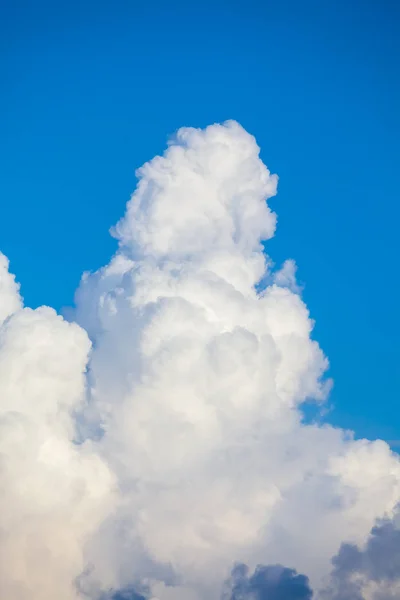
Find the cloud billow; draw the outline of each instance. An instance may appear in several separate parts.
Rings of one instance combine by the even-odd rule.
[[[361,548],[353,544],[343,543],[338,553],[332,560],[333,566],[329,586],[320,595],[321,600],[396,600],[400,594],[400,529],[398,525],[398,512],[393,520],[385,519],[380,521],[373,527],[365,545]]]
[[[243,565],[236,565],[232,572],[230,580],[227,585],[228,590],[222,595],[222,600],[311,600],[312,596],[312,591],[309,585],[308,578],[301,574],[297,574],[295,570],[278,565],[270,565],[268,566],[258,565],[253,574],[249,575],[249,570],[247,566]]]
[[[323,590],[332,560],[344,539],[362,548],[376,519],[392,515],[400,496],[400,460],[383,441],[357,440],[339,428],[303,423],[301,408],[303,401],[323,402],[329,390],[327,359],[312,336],[313,323],[295,280],[295,263],[291,259],[275,272],[264,250],[275,231],[276,217],[268,201],[276,193],[277,181],[260,159],[257,143],[238,123],[232,121],[203,129],[181,128],[163,154],[138,169],[138,184],[124,216],[112,231],[120,246],[108,264],[94,273],[84,275],[77,291],[74,317],[68,322],[49,308],[25,309],[5,256],[0,261],[0,518],[0,596],[17,600],[101,600],[109,589],[137,595],[140,581],[157,600],[217,600],[233,563],[289,565],[308,576],[315,593]],[[266,593],[274,567],[262,567],[236,584],[259,594]],[[274,589],[309,592],[307,579],[283,567]]]

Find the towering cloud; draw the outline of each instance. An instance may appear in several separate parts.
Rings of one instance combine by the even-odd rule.
[[[323,377],[329,363],[311,336],[312,324],[295,282],[295,264],[289,260],[278,273],[272,273],[261,243],[274,235],[276,219],[266,201],[275,194],[277,181],[260,160],[256,141],[234,121],[200,130],[180,129],[162,158],[158,156],[138,171],[139,182],[123,218],[113,230],[120,247],[108,266],[84,276],[76,295],[75,323],[67,323],[49,309],[20,310],[13,281],[7,274],[0,281],[6,314],[15,313],[2,328],[0,354],[0,401],[2,436],[0,539],[2,546],[0,596],[38,600],[154,597],[163,600],[217,600],[234,562],[246,563],[251,571],[259,564],[283,564],[308,575],[315,590],[321,588],[343,540],[363,545],[376,518],[391,515],[400,496],[400,463],[384,442],[356,441],[340,429],[303,424],[300,404],[307,399],[322,402],[330,385]],[[231,589],[233,600],[254,592],[262,599],[275,581],[277,591],[295,586],[310,598],[308,581],[289,569],[265,568],[242,574]]]

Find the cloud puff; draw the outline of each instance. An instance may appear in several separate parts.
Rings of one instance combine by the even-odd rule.
[[[322,592],[320,596],[321,600],[394,600],[400,596],[400,537],[399,518],[397,513],[395,520],[385,519],[377,523],[373,528],[363,549],[353,544],[343,543],[337,555],[333,559],[333,568],[330,584],[326,590]]]
[[[297,574],[295,570],[278,565],[268,566],[258,565],[253,574],[249,575],[249,571],[247,565],[238,565],[233,569],[230,581],[227,584],[227,589],[223,595],[221,600],[311,600],[312,596],[312,591],[309,585],[308,578],[302,574]]]
[[[9,260],[0,252],[0,296],[1,300],[0,307],[0,322],[2,322],[9,316],[18,310],[22,306],[22,301],[19,292],[19,286],[15,280],[15,276],[9,272]]]
[[[90,442],[78,446],[74,444],[74,426],[73,413],[84,398],[85,388],[84,374],[90,343],[84,331],[76,325],[67,323],[51,309],[45,307],[35,310],[21,309],[18,289],[13,278],[4,271],[1,281],[1,314],[7,318],[0,329],[0,597],[16,600],[49,600],[56,597],[60,600],[71,600],[76,597],[75,577],[85,568],[84,547],[87,536],[93,533],[111,509],[112,485],[113,477],[105,464],[91,448]]]
[[[135,588],[129,587],[127,589],[112,593],[112,596],[108,596],[107,599],[105,597],[104,600],[145,600],[148,596],[148,592],[147,590],[142,593],[138,592]]]
[[[5,597],[50,600],[100,599],[111,590],[137,590],[138,581],[149,590],[149,597],[170,600],[216,600],[235,560],[249,565],[285,563],[309,575],[312,585],[318,590],[343,539],[362,545],[376,518],[392,514],[400,494],[400,463],[384,442],[355,441],[350,434],[328,426],[304,425],[300,406],[304,400],[322,401],[328,389],[325,374],[329,363],[312,337],[312,320],[295,284],[295,263],[287,263],[280,275],[271,274],[261,241],[273,236],[277,219],[266,201],[275,194],[277,181],[261,161],[256,141],[234,121],[200,130],[181,128],[162,157],[157,157],[138,170],[138,186],[114,232],[120,249],[105,268],[84,276],[76,295],[75,323],[66,323],[50,309],[20,310],[10,275],[3,286],[7,318],[1,334],[0,361],[0,408],[3,422],[1,478],[5,492],[1,498],[0,531],[5,531],[0,570],[0,589]],[[271,282],[257,293],[259,281]]]

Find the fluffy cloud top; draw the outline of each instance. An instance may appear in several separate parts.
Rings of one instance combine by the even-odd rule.
[[[266,201],[275,194],[277,181],[261,161],[256,141],[234,121],[200,130],[181,128],[162,157],[157,157],[138,170],[139,184],[113,234],[119,239],[119,250],[106,267],[84,276],[76,295],[75,322],[68,323],[49,309],[21,309],[18,291],[3,259],[0,281],[0,305],[6,319],[0,335],[0,478],[2,486],[0,520],[0,595],[14,599],[63,600],[138,597],[148,596],[162,600],[217,600],[235,561],[248,564],[251,571],[260,563],[285,564],[309,575],[313,587],[320,590],[343,540],[363,545],[376,518],[392,515],[400,494],[400,463],[384,442],[357,441],[340,429],[303,424],[300,404],[307,399],[323,400],[328,387],[323,377],[329,363],[311,335],[313,325],[297,288],[294,262],[288,261],[278,274],[270,273],[261,242],[274,235],[276,219]],[[270,581],[270,571],[259,570],[245,580],[247,588]],[[300,581],[284,569],[281,580]]]

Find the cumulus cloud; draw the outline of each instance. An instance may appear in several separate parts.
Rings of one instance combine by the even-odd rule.
[[[75,322],[68,323],[49,309],[21,309],[13,278],[5,272],[0,281],[6,319],[0,338],[1,481],[2,485],[0,524],[1,545],[0,590],[3,597],[72,600],[144,596],[161,600],[219,600],[222,585],[237,560],[254,570],[258,564],[286,564],[307,575],[316,590],[320,589],[343,539],[363,545],[376,518],[392,515],[400,493],[400,463],[384,442],[355,441],[351,434],[333,427],[302,424],[301,404],[306,400],[323,401],[329,387],[325,375],[329,363],[312,336],[312,322],[296,285],[294,263],[288,262],[278,275],[271,272],[261,243],[275,234],[276,218],[266,201],[276,193],[277,180],[261,162],[256,141],[234,121],[201,129],[181,128],[162,157],[157,157],[138,170],[138,185],[121,220],[113,230],[120,247],[110,263],[93,274],[85,274],[76,294]],[[258,568],[254,575],[244,574],[247,587],[270,580],[271,570]],[[292,571],[280,571],[284,581],[300,581]],[[260,292],[259,281],[270,281]]]

